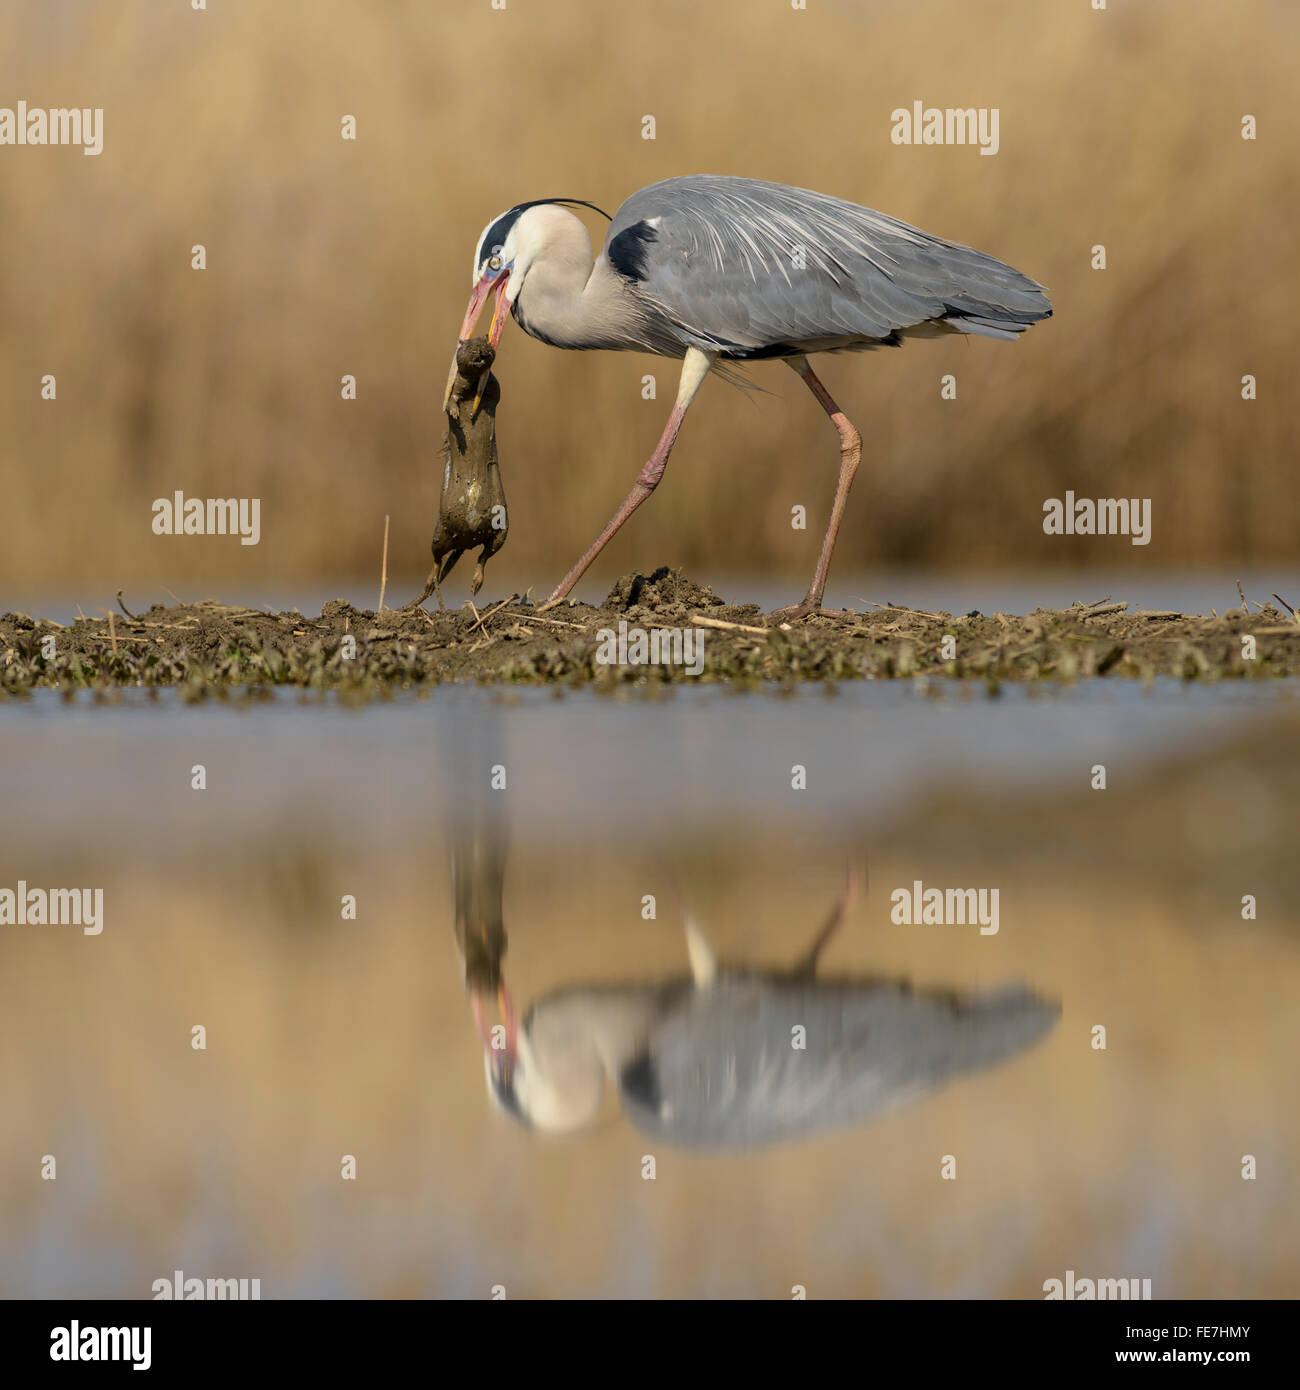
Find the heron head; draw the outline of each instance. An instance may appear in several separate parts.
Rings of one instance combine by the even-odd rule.
[[[583,233],[588,260],[591,254],[590,243],[580,222],[570,214],[563,211],[564,206],[583,206],[602,212],[592,204],[572,199],[539,199],[517,205],[492,219],[482,231],[475,247],[471,276],[472,292],[458,340],[463,343],[470,337],[490,295],[495,291],[497,296],[488,334],[489,341],[494,349],[498,346],[506,320],[517,298],[529,266],[541,255],[562,240],[558,219],[575,224]]]
[[[497,995],[504,1023],[491,1023],[484,991],[471,989],[470,1001],[483,1043],[485,1074],[489,1097],[496,1107],[524,1127],[541,1133],[562,1134],[590,1128],[598,1117],[607,1082],[599,1054],[581,1028],[543,1026],[543,1039],[534,1038],[532,1029],[537,1020],[531,1011],[521,1024],[503,983]]]
[[[481,258],[477,258],[470,299],[458,338],[458,345],[463,344],[471,337],[486,302],[495,290],[496,298],[487,335],[490,344],[494,350],[498,347],[515,295],[508,292],[514,265],[513,248],[501,242],[490,244],[484,251],[480,239]],[[486,239],[491,227],[483,234]]]

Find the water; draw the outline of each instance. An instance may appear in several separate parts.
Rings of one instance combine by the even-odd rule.
[[[667,1296],[969,1296],[1038,1297],[1052,1277],[1151,1278],[1154,1297],[1288,1295],[1300,1246],[1292,1179],[1300,1160],[1300,1122],[1292,1100],[1300,942],[1295,846],[1300,833],[1300,715],[1295,682],[1180,682],[1033,687],[891,682],[753,693],[684,686],[661,696],[448,687],[353,709],[281,690],[271,701],[193,706],[128,690],[117,704],[44,693],[0,705],[0,887],[100,889],[103,927],[0,924],[0,1105],[7,1120],[0,1216],[7,1237],[0,1296],[149,1296],[160,1277],[260,1278],[263,1296]],[[925,888],[972,892],[973,914],[912,922],[900,910]],[[705,983],[708,955],[754,977],[743,987]],[[844,903],[810,978],[791,976]]]
[[[788,695],[735,695],[720,687],[678,687],[662,699],[529,689],[441,688],[427,699],[409,695],[356,710],[282,690],[269,702],[188,707],[165,692],[157,701],[128,690],[118,705],[102,706],[83,695],[71,708],[52,690],[0,707],[0,748],[9,803],[24,809],[9,838],[90,837],[112,849],[147,835],[154,854],[192,843],[200,828],[205,844],[267,834],[295,816],[320,817],[361,849],[451,816],[470,788],[488,788],[493,766],[505,768],[504,801],[513,822],[541,834],[617,837],[667,824],[686,829],[792,815],[805,824],[895,817],[936,786],[978,783],[995,792],[1047,783],[1081,785],[1096,762],[1136,769],[1181,749],[1222,738],[1264,716],[1296,709],[1298,690],[1291,682],[1185,683],[1162,677],[1150,687],[1112,679],[1053,689],[1009,685],[991,699],[980,682],[850,682],[835,689],[807,685]],[[191,789],[191,769],[201,763],[208,775],[201,799]],[[795,765],[807,769],[806,790],[791,788]]]

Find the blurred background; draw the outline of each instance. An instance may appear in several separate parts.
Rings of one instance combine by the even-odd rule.
[[[436,510],[441,392],[481,227],[516,201],[565,194],[614,208],[641,185],[678,173],[729,172],[820,188],[992,253],[1049,286],[1057,316],[1014,345],[954,338],[825,362],[824,378],[868,442],[836,558],[840,575],[873,566],[998,570],[1267,566],[1300,561],[1295,410],[1282,376],[1294,335],[1282,298],[1300,281],[1294,223],[1300,119],[1292,88],[1300,12],[1283,0],[1241,0],[1228,23],[1213,0],[1044,6],[1029,0],[927,0],[917,3],[656,0],[636,7],[567,0],[431,5],[419,0],[213,0],[206,12],[144,0],[14,0],[0,13],[0,104],[103,106],[104,152],[0,147],[0,510],[0,603],[165,586],[235,594],[377,581],[385,515],[392,515],[389,570],[399,584],[422,579]],[[707,384],[660,491],[603,558],[595,587],[631,569],[683,563],[700,579],[760,574],[802,592],[834,491],[835,437],[793,376],[771,364],[750,374],[771,396]],[[501,460],[512,531],[490,579],[547,589],[598,532],[656,442],[674,390],[674,365],[635,355],[564,354],[509,326],[499,359]],[[153,536],[151,502],[175,492],[262,498],[262,544]],[[1065,494],[1153,498],[1153,543],[1044,536],[1042,501]],[[999,108],[1001,151],[892,145],[890,112],[913,104]],[[957,375],[958,399],[940,400],[942,374]],[[57,402],[40,399],[43,374],[57,376]],[[793,505],[808,507],[808,530],[790,530]],[[1256,116],[1260,138],[1242,141],[1242,115]],[[357,400],[340,399],[343,374],[357,376]],[[1258,378],[1258,400],[1240,399],[1246,373]],[[642,400],[644,373],[656,376],[658,400]],[[343,116],[356,116],[358,139],[340,139]],[[1106,246],[1107,270],[1091,269],[1093,245]],[[199,242],[208,268],[190,269]]]

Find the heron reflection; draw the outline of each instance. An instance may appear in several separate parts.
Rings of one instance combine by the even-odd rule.
[[[861,875],[851,872],[828,917],[801,958],[786,970],[753,970],[720,963],[699,925],[681,903],[688,971],[677,978],[573,986],[545,994],[519,1019],[499,968],[506,937],[498,915],[467,922],[459,916],[462,902],[500,904],[500,885],[469,895],[457,888],[458,940],[481,964],[465,973],[470,1000],[482,1036],[489,1093],[505,1112],[532,1130],[554,1134],[587,1131],[601,1123],[611,1088],[625,1116],[640,1131],[672,1145],[700,1149],[737,1149],[789,1141],[868,1121],[959,1077],[994,1066],[1025,1050],[1051,1030],[1060,1010],[1017,984],[982,993],[913,989],[905,979],[818,976],[819,959],[862,891]],[[472,864],[463,845],[459,872],[504,873],[504,857],[479,854]],[[492,1022],[494,994],[503,1020]]]

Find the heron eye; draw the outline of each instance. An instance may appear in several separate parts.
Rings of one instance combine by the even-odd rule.
[[[488,265],[491,270],[499,270],[502,264],[500,256],[493,256],[488,260]]]

